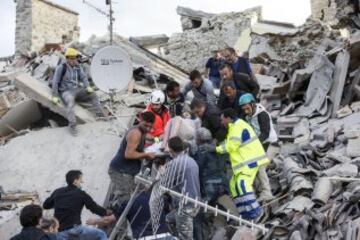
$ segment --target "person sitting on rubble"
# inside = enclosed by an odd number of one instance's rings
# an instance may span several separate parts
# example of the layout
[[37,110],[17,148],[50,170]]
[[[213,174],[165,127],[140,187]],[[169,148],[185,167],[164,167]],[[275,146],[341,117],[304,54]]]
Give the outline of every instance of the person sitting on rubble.
[[228,188],[228,184],[227,184],[225,167],[227,159],[226,155],[219,155],[214,152],[209,151],[213,145],[213,139],[210,131],[203,127],[196,130],[196,139],[197,149],[192,156],[198,165],[200,170],[199,174],[201,186],[202,198],[207,201],[212,205],[215,205],[218,198],[223,195],[227,193]]
[[236,89],[234,82],[230,81],[226,81],[222,86],[221,90],[223,93],[224,97],[218,101],[218,106],[220,110],[224,110],[230,108],[235,109],[239,116],[242,114],[241,108],[238,103],[239,103],[240,95],[241,97],[242,93]]
[[238,118],[236,111],[232,109],[227,109],[223,111],[221,118],[222,124],[228,129],[226,140],[220,145],[216,147],[216,152],[220,154],[229,154],[233,174],[230,181],[230,193],[242,218],[250,220],[255,220],[262,215],[262,210],[256,198],[253,188],[253,184],[260,166],[270,163],[260,142],[251,126],[243,120]]
[[50,209],[54,208],[54,215],[59,221],[60,226],[58,235],[64,239],[72,239],[73,236],[77,236],[84,239],[93,239],[106,240],[107,236],[105,232],[99,229],[81,225],[81,213],[84,206],[91,211],[91,212],[100,216],[105,216],[111,214],[111,211],[99,206],[86,192],[81,189],[83,183],[82,172],[78,170],[71,170],[66,175],[67,186],[57,189],[47,198],[43,204],[43,209]]
[[195,116],[201,120],[201,127],[203,127],[209,129],[212,135],[218,143],[222,142],[225,139],[226,135],[226,130],[221,124],[221,120],[220,118],[221,114],[218,108],[205,102],[200,99],[194,99],[191,103],[190,107],[191,107],[192,112]]
[[[176,172],[176,174],[183,175],[184,177],[183,181],[174,188],[175,191],[186,194],[190,198],[197,199],[201,199],[200,186],[199,173],[199,169],[197,164],[194,159],[189,156],[186,151],[187,147],[180,137],[173,137],[168,141],[169,153],[172,159],[168,164],[175,166],[186,166],[183,168]],[[199,209],[192,203],[188,203],[181,206],[181,201],[173,199],[172,206],[173,204],[173,210],[167,215],[166,219],[170,224],[170,228],[174,233],[173,235],[177,237],[181,240],[192,240],[194,235],[193,228],[194,230],[193,221],[198,213]],[[175,176],[175,179],[180,179],[182,176]],[[174,228],[172,223],[176,223]]]
[[186,84],[183,90],[183,94],[186,98],[188,92],[192,91],[193,95],[194,95],[194,99],[199,99],[212,105],[216,105],[216,100],[217,100],[215,95],[213,86],[209,79],[203,79],[203,78],[201,74],[198,70],[194,70],[189,73],[190,82]]
[[179,83],[175,81],[171,81],[167,83],[165,91],[165,98],[166,98],[165,102],[165,106],[169,109],[170,115],[172,117],[178,116],[182,116],[185,105],[185,98],[181,91]]
[[43,210],[42,209],[39,205],[32,204],[26,206],[21,210],[20,215],[20,222],[22,227],[23,227],[20,233],[12,237],[10,240],[56,240],[58,239],[56,234],[48,233],[46,233],[41,229],[39,227],[43,214]]
[[[220,66],[220,71],[222,79],[222,84],[223,84],[227,81],[231,81],[235,84],[237,91],[238,91],[242,93],[251,93],[255,96],[257,96],[259,92],[260,87],[259,86],[256,82],[250,79],[248,75],[241,73],[235,73],[232,68],[230,64],[227,63]],[[220,101],[224,98],[224,94],[221,90],[220,97]]]
[[[277,142],[278,138],[270,114],[266,110],[260,103],[256,103],[256,101],[252,94],[246,93],[240,97],[239,101],[239,105],[245,115],[245,120],[251,125],[259,139],[262,144],[265,151],[266,152],[270,144]],[[268,201],[273,199],[269,181],[266,171],[266,166],[260,166],[256,180],[257,179],[260,184],[261,188],[260,194],[259,201]]]
[[[146,139],[146,135],[152,130],[155,119],[155,115],[150,112],[141,113],[140,121],[137,126],[133,127],[127,131],[122,140],[119,148],[116,154],[111,161],[108,172],[113,186],[113,202],[124,202],[129,200],[131,195],[135,188],[134,176],[140,172],[141,166],[141,160],[145,159],[152,160],[156,157],[154,153],[145,153],[144,151]],[[125,233],[126,228],[126,224],[125,223],[122,229]]]
[[205,66],[205,74],[209,79],[212,83],[214,88],[220,88],[220,84],[221,80],[220,76],[219,67],[224,63],[224,59],[222,57],[221,52],[220,50],[216,50],[212,52],[213,56],[209,58]]
[[94,90],[89,84],[89,82],[82,68],[77,61],[78,51],[72,48],[68,48],[65,53],[66,61],[65,63],[58,65],[55,71],[52,82],[52,102],[55,104],[60,104],[60,97],[64,103],[66,107],[67,119],[69,123],[69,130],[72,135],[77,135],[76,122],[76,117],[74,108],[76,101],[83,102],[90,102],[94,107],[97,117],[104,117],[104,113],[101,105],[98,99]]
[[247,58],[238,56],[235,49],[231,47],[229,47],[224,49],[224,57],[226,61],[226,62],[230,64],[235,74],[236,73],[241,73],[245,74],[249,76],[251,80],[257,82],[256,78],[252,71],[251,66]]
[[55,217],[51,217],[53,218],[43,218],[41,221],[40,227],[44,232],[49,233],[58,233],[59,227],[60,227],[59,222]]
[[166,126],[171,117],[168,108],[164,105],[165,101],[165,94],[160,90],[156,90],[151,93],[150,99],[150,103],[149,104],[144,111],[145,112],[150,112],[154,114],[155,118],[152,129],[151,130],[148,135],[149,135],[150,139],[161,139],[164,133],[165,129]]
[[[130,223],[132,235],[132,238],[137,239],[149,239],[170,240],[174,239],[169,232],[169,230],[165,221],[165,213],[161,215],[158,230],[155,234],[153,233],[152,224],[148,224],[151,220],[150,206],[149,205],[151,195],[151,191],[142,191],[138,194],[130,208],[129,212],[127,213],[126,218]],[[113,226],[119,219],[123,213],[129,201],[125,201],[127,202],[120,203],[112,207],[113,213],[112,215],[97,219],[94,218],[87,221],[87,225],[95,225],[99,227],[104,227]]]

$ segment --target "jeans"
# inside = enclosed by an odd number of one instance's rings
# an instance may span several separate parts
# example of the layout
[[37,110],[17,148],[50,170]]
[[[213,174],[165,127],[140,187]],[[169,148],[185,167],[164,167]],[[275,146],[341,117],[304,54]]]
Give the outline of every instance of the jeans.
[[106,233],[102,230],[93,227],[83,226],[76,226],[72,228],[61,232],[57,234],[58,239],[61,240],[106,240],[108,239]]
[[68,90],[61,93],[61,97],[66,107],[67,120],[69,121],[69,125],[75,125],[76,123],[75,106],[76,101],[83,102],[87,102],[91,103],[98,117],[104,116],[104,112],[103,111],[100,103],[96,95],[96,93],[89,93],[84,89],[77,89],[73,90]]

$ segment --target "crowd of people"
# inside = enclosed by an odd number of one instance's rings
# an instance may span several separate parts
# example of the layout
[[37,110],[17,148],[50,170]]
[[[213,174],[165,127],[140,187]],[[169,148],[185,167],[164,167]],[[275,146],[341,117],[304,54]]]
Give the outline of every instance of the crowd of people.
[[[175,81],[168,82],[165,90],[153,90],[148,106],[138,115],[137,124],[128,130],[122,140],[119,148],[110,162],[108,172],[113,188],[111,205],[104,207],[99,205],[81,188],[83,181],[82,171],[72,170],[66,174],[67,186],[55,190],[43,203],[43,209],[54,209],[54,218],[42,218],[42,207],[30,204],[21,211],[20,219],[23,229],[21,233],[11,239],[108,239],[103,229],[107,226],[112,226],[122,214],[135,188],[135,177],[143,168],[143,160],[150,164],[160,157],[156,152],[146,151],[150,145],[162,142],[160,150],[167,152],[165,161],[156,162],[161,166],[181,163],[185,164],[184,181],[173,190],[185,193],[191,198],[205,201],[212,205],[234,212],[244,219],[256,222],[261,218],[263,211],[260,204],[273,199],[266,168],[270,160],[266,152],[270,144],[277,143],[277,136],[269,113],[257,100],[259,96],[259,86],[247,58],[237,56],[234,48],[227,48],[221,51],[216,51],[206,64],[203,74],[197,70],[190,71],[189,81],[183,88]],[[149,203],[152,189],[144,189],[136,198],[126,216],[127,220],[119,229],[119,236],[126,236],[130,226],[133,239],[206,239],[217,230],[211,230],[216,217],[203,214],[194,204],[179,205],[179,200],[167,198],[166,205],[160,219],[158,231],[154,233],[149,221],[151,217]],[[67,61],[56,69],[53,82],[54,104],[62,100],[67,108],[70,132],[75,134],[74,104],[76,100],[84,100],[92,102],[99,115],[103,114],[94,91],[76,60],[78,53],[73,49],[68,49],[65,54]],[[88,219],[86,223],[98,227],[82,226],[81,213],[84,206],[100,218]],[[183,121],[187,121],[186,126],[192,125],[192,134],[185,134],[186,129],[171,127]],[[192,91],[192,100],[189,95]]]

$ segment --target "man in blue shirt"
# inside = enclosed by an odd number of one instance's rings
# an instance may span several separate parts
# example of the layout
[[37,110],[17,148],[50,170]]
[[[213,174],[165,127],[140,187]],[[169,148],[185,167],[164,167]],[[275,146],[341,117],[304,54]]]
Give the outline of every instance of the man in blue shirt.
[[220,88],[221,77],[220,76],[219,67],[225,62],[221,55],[221,51],[217,50],[213,52],[214,54],[214,56],[208,59],[207,63],[206,64],[206,74],[212,83],[215,89],[216,88]]
[[248,75],[252,81],[253,80],[256,81],[256,78],[252,71],[250,64],[247,58],[242,57],[238,56],[234,48],[229,47],[224,50],[224,57],[227,62],[232,65],[233,70],[235,74],[239,73],[243,73]]

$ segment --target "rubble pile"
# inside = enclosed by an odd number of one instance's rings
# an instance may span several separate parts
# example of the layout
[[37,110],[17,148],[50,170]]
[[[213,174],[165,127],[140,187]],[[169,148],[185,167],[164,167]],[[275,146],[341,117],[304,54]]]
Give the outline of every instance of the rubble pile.
[[[206,62],[212,51],[224,48],[230,46],[236,49],[247,49],[251,41],[250,36],[252,22],[261,18],[261,8],[258,7],[241,12],[233,13],[227,13],[204,17],[202,18],[198,27],[189,29],[185,28],[185,32],[173,34],[164,48],[164,58],[177,65],[189,72],[194,69],[203,70]],[[190,16],[194,14],[193,11],[188,13]],[[179,14],[184,15],[184,10]]]
[[[309,19],[305,24],[298,28],[297,28],[295,32],[276,34],[271,33],[259,34],[252,32],[252,43],[249,52],[249,57],[253,63],[263,63],[267,58],[271,58],[271,62],[291,74],[295,69],[304,68],[316,51],[318,47],[324,39],[328,39],[336,41],[341,41],[341,32],[331,28],[327,25],[318,21]],[[265,55],[265,58],[261,57]]]
[[[273,39],[283,39],[283,35],[266,37],[270,41],[269,45],[280,42],[275,51],[283,59],[285,67],[288,59],[295,59],[289,63],[289,68],[278,67],[280,62],[269,55],[261,54],[263,73],[257,75],[262,91],[261,101],[266,105],[275,121],[280,142],[278,146],[272,146],[270,153],[274,157],[269,168],[269,175],[273,191],[278,199],[266,205],[266,213],[261,221],[271,229],[263,239],[355,239],[359,237],[360,210],[358,204],[360,197],[358,184],[359,180],[360,154],[359,148],[360,140],[359,84],[360,76],[360,70],[358,62],[358,47],[360,43],[359,32],[354,32],[350,38],[345,41],[339,38],[331,38],[332,32],[324,33],[320,27],[319,32],[312,27],[304,32],[286,37],[286,41],[273,41]],[[291,44],[301,39],[303,33],[306,44],[302,51],[294,50],[301,47]],[[315,41],[310,40],[309,34],[315,34]],[[307,60],[299,61],[300,58],[310,58]],[[295,68],[298,60],[299,67]]]

